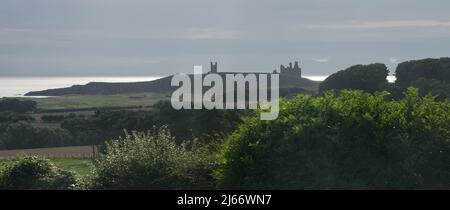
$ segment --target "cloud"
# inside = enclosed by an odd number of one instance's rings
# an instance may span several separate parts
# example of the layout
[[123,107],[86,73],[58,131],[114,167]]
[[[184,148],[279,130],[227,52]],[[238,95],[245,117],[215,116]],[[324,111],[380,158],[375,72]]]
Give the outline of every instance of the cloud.
[[240,35],[237,31],[220,28],[203,27],[205,28],[185,28],[177,29],[155,30],[138,30],[119,31],[119,32],[112,30],[112,31],[96,29],[79,29],[71,31],[59,31],[53,32],[70,40],[89,39],[100,39],[104,40],[107,39],[111,40],[118,39],[174,39],[197,40],[207,39],[214,40],[237,39]]
[[324,63],[329,61],[329,59],[325,58],[316,58],[312,59],[313,61],[321,63]]
[[389,20],[385,21],[378,21],[356,22],[339,23],[329,24],[316,24],[306,25],[306,29],[324,29],[335,30],[356,29],[378,29],[401,28],[440,28],[444,27],[445,28],[450,27],[450,20],[445,21],[441,20]]
[[0,36],[12,36],[22,34],[26,34],[32,30],[28,29],[14,28],[0,28]]
[[238,37],[238,33],[235,31],[228,30],[219,28],[189,28],[183,33],[178,34],[180,35],[175,35],[174,38],[189,39],[195,40],[204,39],[234,39]]
[[20,64],[41,65],[97,65],[120,66],[147,65],[157,64],[165,61],[168,59],[161,57],[155,57],[133,56],[47,56],[43,55],[37,56],[20,56],[0,55],[0,63],[4,65],[16,65]]

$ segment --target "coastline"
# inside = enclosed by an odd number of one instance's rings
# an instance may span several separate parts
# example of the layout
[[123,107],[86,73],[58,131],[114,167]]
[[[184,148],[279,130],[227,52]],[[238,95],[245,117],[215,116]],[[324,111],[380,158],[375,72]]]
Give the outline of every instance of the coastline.
[[[87,77],[53,76],[8,76],[4,77],[0,77],[0,98],[7,97],[32,98],[44,98],[49,96],[24,96],[27,92],[44,90],[58,88],[70,87],[74,85],[84,85],[93,82],[108,82],[116,83],[139,82],[150,81],[165,77],[163,76],[108,76],[104,77],[98,76]],[[315,81],[323,81],[330,75],[306,75],[302,77]],[[395,76],[389,75],[387,79],[390,83],[395,81]]]

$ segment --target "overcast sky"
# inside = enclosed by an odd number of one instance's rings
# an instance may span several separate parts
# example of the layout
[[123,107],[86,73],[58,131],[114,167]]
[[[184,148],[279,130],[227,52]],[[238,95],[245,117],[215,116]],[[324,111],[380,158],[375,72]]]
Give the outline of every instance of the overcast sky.
[[219,61],[219,71],[262,71],[269,72],[281,65],[298,59],[306,75],[326,75],[354,64],[378,62],[386,63],[393,71],[398,62],[418,58],[450,56],[450,1],[446,0],[284,0],[60,0],[0,0],[0,75],[59,75],[83,76],[140,75],[166,75],[179,72],[193,72],[192,65],[207,65],[210,60]]

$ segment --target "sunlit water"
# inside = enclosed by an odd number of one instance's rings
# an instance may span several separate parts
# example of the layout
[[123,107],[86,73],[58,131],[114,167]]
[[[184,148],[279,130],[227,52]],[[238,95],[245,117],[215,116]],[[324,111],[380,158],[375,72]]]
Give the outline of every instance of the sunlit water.
[[[312,75],[310,76],[302,76],[305,78],[315,81],[323,81],[329,76],[319,75]],[[391,75],[387,76],[387,78],[388,82],[393,83],[395,82],[396,78],[395,76]]]
[[0,77],[0,97],[21,97],[25,94],[31,91],[37,91],[49,89],[69,87],[73,85],[84,85],[90,82],[133,82],[152,81],[161,77]]
[[[49,89],[69,87],[73,85],[83,85],[92,82],[134,82],[151,81],[162,77],[154,76],[141,76],[139,77],[0,77],[0,97],[21,97],[28,92],[33,91],[37,91]],[[309,76],[302,76],[315,81],[321,81],[325,80],[329,76],[317,75],[311,75]],[[388,81],[392,82],[396,81],[394,76],[388,76]]]

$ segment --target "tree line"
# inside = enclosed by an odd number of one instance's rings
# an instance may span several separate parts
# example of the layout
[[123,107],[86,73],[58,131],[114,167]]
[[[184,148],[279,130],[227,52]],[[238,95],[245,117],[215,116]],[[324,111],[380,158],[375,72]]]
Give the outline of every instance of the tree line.
[[365,65],[358,65],[352,66],[344,70],[339,71],[331,75],[324,81],[320,85],[320,92],[331,90],[356,89],[371,93],[384,90],[390,92],[394,98],[399,99],[402,97],[402,93],[409,87],[415,87],[419,89],[421,95],[425,95],[429,93],[436,96],[439,100],[450,98],[450,58],[441,58],[437,59],[428,59],[407,61],[399,64],[395,70],[396,82],[390,85],[385,78],[389,75],[389,71],[385,64],[380,63]]
[[210,141],[210,139],[223,139],[238,126],[241,121],[241,116],[246,114],[251,111],[241,110],[173,110],[169,101],[162,101],[153,106],[150,111],[110,110],[99,110],[92,116],[77,115],[59,116],[42,116],[43,120],[53,122],[60,122],[60,128],[43,128],[32,125],[34,118],[22,114],[7,112],[0,113],[0,149],[24,149],[46,147],[52,147],[86,145],[102,145],[105,141],[125,135],[125,131],[139,131],[143,132],[164,126],[168,126],[176,139],[180,141],[184,140],[199,141]]

